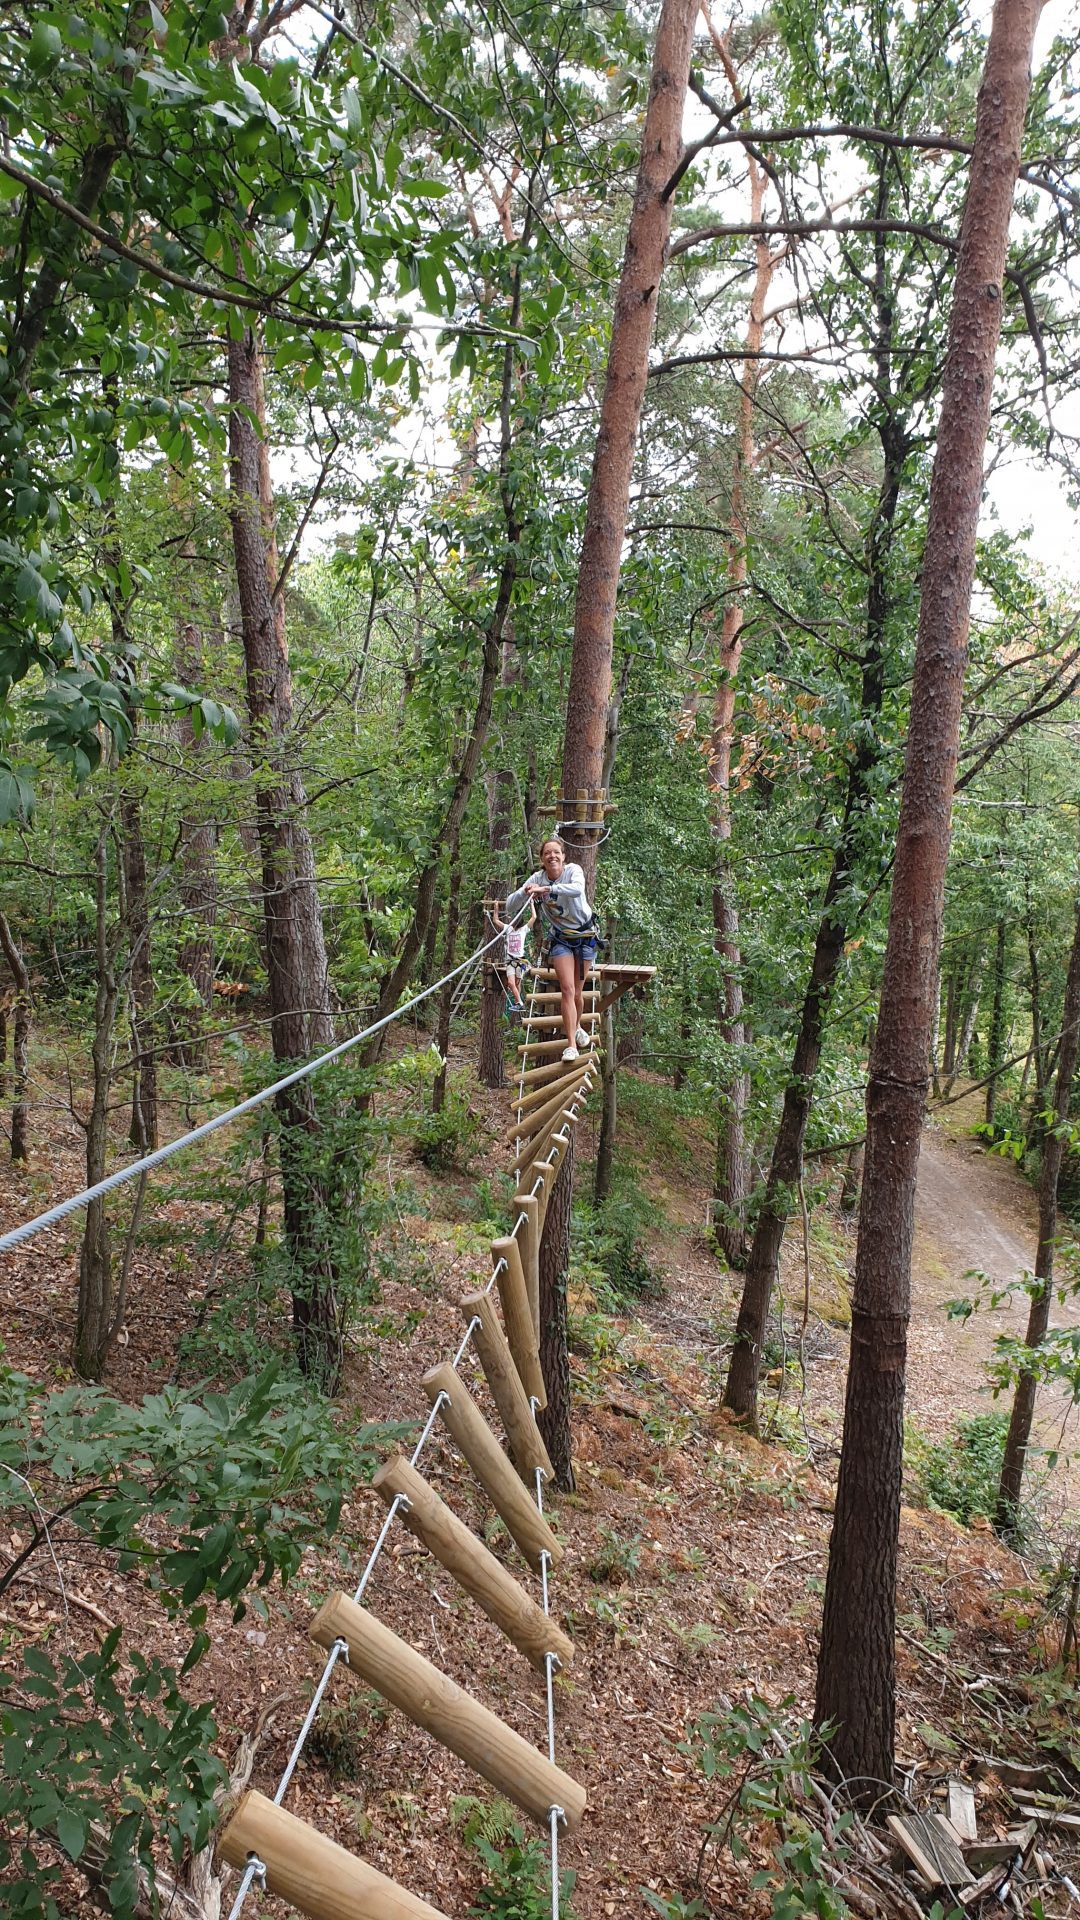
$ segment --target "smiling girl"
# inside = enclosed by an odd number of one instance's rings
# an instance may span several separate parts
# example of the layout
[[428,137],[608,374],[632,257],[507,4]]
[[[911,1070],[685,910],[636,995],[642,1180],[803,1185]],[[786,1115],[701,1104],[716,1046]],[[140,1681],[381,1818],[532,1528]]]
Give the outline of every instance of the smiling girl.
[[562,1017],[568,1044],[561,1058],[568,1062],[578,1058],[579,1050],[590,1047],[590,1037],[582,1025],[585,981],[597,954],[598,938],[593,913],[586,896],[584,875],[580,866],[567,860],[563,842],[555,835],[545,840],[540,849],[540,869],[505,900],[506,918],[513,917],[530,898],[538,903],[546,936],[550,939],[549,955],[558,981],[562,1004]]

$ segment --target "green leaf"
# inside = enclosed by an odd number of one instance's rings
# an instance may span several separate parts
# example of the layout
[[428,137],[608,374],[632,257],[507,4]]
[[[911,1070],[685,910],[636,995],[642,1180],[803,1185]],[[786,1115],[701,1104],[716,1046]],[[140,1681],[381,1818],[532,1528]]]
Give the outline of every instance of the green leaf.
[[77,1861],[84,1850],[88,1836],[88,1822],[83,1814],[71,1806],[65,1806],[59,1813],[56,1820],[56,1831],[60,1843],[73,1861]]
[[27,52],[28,63],[35,69],[43,70],[57,63],[62,58],[63,46],[60,30],[50,23],[38,20],[34,26]]

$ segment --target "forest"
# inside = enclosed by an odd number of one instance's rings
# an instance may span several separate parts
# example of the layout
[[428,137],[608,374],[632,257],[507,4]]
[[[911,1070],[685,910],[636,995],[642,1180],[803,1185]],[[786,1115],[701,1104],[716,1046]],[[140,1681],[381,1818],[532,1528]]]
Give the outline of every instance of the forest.
[[15,1920],[91,1914],[600,1920],[600,1916],[1064,1920],[1080,1903],[1080,19],[1060,0],[785,0],[723,12],[710,0],[85,0],[3,0],[0,46],[0,1907]]

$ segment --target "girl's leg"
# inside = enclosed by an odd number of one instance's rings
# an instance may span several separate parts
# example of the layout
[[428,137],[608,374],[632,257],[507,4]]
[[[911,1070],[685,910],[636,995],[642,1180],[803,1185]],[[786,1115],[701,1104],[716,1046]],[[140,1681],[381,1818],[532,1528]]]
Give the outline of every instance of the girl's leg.
[[579,1022],[577,1016],[578,1009],[575,960],[570,953],[555,955],[552,963],[556,974],[561,996],[561,1015],[569,1046],[576,1046],[576,1033]]
[[522,1001],[519,984],[519,977],[515,968],[507,968],[507,982],[510,993],[515,1003],[518,1007],[522,1006]]

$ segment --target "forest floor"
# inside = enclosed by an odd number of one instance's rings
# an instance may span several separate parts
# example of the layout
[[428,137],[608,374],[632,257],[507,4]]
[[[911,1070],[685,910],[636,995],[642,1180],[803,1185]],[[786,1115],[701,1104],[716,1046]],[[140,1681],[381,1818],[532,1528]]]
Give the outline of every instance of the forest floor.
[[[794,1366],[806,1271],[798,1222],[785,1250],[786,1330],[776,1323],[765,1390],[767,1440],[735,1431],[717,1408],[738,1292],[705,1240],[711,1158],[704,1128],[677,1115],[649,1076],[624,1074],[619,1155],[655,1208],[646,1240],[659,1288],[612,1313],[580,1282],[572,1296],[577,1491],[556,1501],[554,1521],[568,1551],[553,1580],[553,1608],[576,1642],[574,1666],[556,1679],[557,1758],[589,1791],[585,1824],[562,1848],[578,1920],[647,1914],[643,1888],[702,1898],[707,1916],[768,1912],[749,1876],[769,1861],[768,1829],[752,1830],[745,1862],[710,1847],[696,1878],[704,1826],[718,1817],[729,1787],[707,1782],[690,1749],[699,1716],[757,1696],[794,1720],[810,1711],[840,1426],[854,1226],[827,1204],[811,1219],[805,1394]],[[1003,1549],[983,1524],[967,1529],[930,1508],[904,1507],[900,1549],[898,1758],[913,1800],[925,1805],[935,1783],[987,1753],[1017,1759],[1067,1736],[1076,1695],[1054,1694],[1033,1569]],[[501,1814],[477,1778],[339,1670],[291,1789],[289,1807],[458,1920],[471,1909],[483,1877],[471,1833],[481,1823],[497,1836]],[[420,1373],[458,1345],[460,1293],[489,1270],[490,1212],[501,1222],[506,1098],[474,1087],[469,1042],[452,1059],[477,1146],[471,1171],[433,1176],[401,1144],[381,1167],[397,1216],[387,1233],[380,1303],[351,1355],[346,1392],[368,1419],[420,1421]],[[928,1441],[947,1440],[959,1415],[988,1407],[981,1368],[1000,1318],[980,1314],[960,1328],[941,1311],[974,1265],[1006,1280],[1033,1255],[1033,1194],[1016,1170],[975,1150],[954,1107],[948,1129],[928,1128],[920,1173],[908,1404],[911,1422]],[[263,1623],[216,1610],[211,1650],[189,1682],[194,1696],[213,1699],[226,1760],[243,1734],[261,1728],[252,1784],[272,1794],[321,1664],[305,1635],[326,1592],[354,1585],[384,1511],[373,1493],[359,1487],[334,1550],[310,1553]],[[365,1603],[538,1746],[547,1734],[542,1680],[401,1530],[378,1566]],[[7,1595],[4,1627],[28,1638],[67,1633],[80,1647],[110,1619],[165,1658],[182,1656],[187,1636],[160,1617],[141,1589],[59,1542],[74,1607],[66,1623],[50,1566]],[[46,1380],[65,1380],[74,1291],[74,1233],[61,1227],[0,1268],[7,1362]],[[158,1388],[210,1277],[150,1236],[135,1258],[126,1330],[108,1385],[129,1398]],[[81,1139],[58,1103],[35,1114],[50,1136],[28,1171],[0,1170],[0,1226],[79,1186]],[[424,1468],[447,1498],[514,1565],[457,1459],[436,1432]],[[992,1774],[977,1785],[981,1833],[1004,1832],[1010,1811]],[[190,1204],[171,1192],[148,1216],[182,1223]],[[590,1118],[579,1131],[580,1190],[593,1144]],[[70,1885],[65,1913],[94,1911]],[[253,1899],[249,1911],[285,1914],[281,1902]]]

